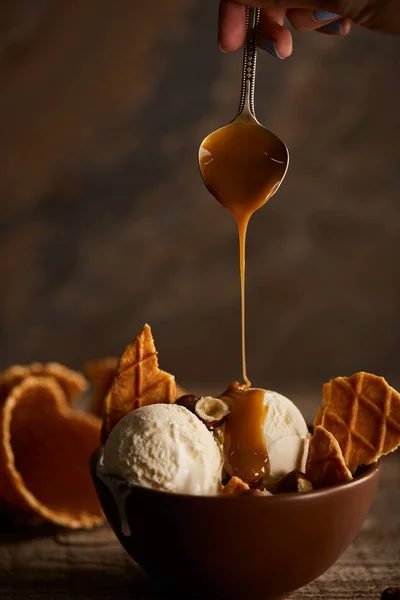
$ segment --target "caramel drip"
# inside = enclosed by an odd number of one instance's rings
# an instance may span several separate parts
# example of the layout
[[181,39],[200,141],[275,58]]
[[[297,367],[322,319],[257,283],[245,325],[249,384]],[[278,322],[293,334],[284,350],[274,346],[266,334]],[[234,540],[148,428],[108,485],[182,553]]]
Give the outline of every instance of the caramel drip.
[[275,192],[285,172],[286,160],[284,148],[277,150],[270,133],[252,122],[236,122],[218,130],[206,138],[201,146],[199,155],[200,167],[205,182],[212,195],[225,207],[231,211],[236,220],[239,234],[240,254],[242,365],[244,387],[249,388],[251,384],[247,376],[245,334],[245,250],[247,227],[252,214],[263,205]]
[[242,374],[245,388],[250,388],[251,383],[247,375],[246,347],[245,324],[245,261],[246,237],[248,224],[251,214],[244,213],[244,214],[236,216],[239,238],[240,260],[240,275],[241,297],[241,326]]
[[251,483],[269,475],[269,458],[263,429],[267,410],[264,404],[264,391],[250,388],[251,384],[247,376],[245,334],[245,256],[247,227],[252,214],[263,205],[277,190],[286,170],[287,158],[284,147],[277,149],[275,138],[268,132],[253,122],[236,122],[218,130],[206,138],[201,146],[199,155],[200,167],[205,183],[212,195],[234,215],[238,227],[240,254],[241,306],[242,366],[244,385],[232,384],[222,397],[228,402],[231,411],[225,423],[224,448],[225,456],[225,470],[232,476],[237,476],[247,483]]
[[232,476],[238,476],[245,482],[250,483],[268,476],[270,468],[269,459],[264,433],[264,424],[268,408],[264,404],[264,394],[263,390],[245,388],[236,382],[229,386],[225,393],[221,396],[229,405],[231,411],[225,425],[224,437],[225,471]]

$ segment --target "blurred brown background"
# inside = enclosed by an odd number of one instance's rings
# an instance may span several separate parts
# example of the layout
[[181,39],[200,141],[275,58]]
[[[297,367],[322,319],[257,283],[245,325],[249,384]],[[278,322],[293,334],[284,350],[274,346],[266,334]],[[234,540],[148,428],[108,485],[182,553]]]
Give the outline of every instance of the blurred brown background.
[[[152,325],[162,365],[187,386],[202,382],[219,388],[240,375],[240,338],[237,239],[233,219],[206,193],[197,168],[197,148],[205,135],[234,116],[239,96],[241,56],[220,54],[216,42],[216,0],[170,0],[152,5],[138,0],[41,0],[10,0],[0,3],[0,341],[0,364],[53,359],[78,367],[88,358],[117,354],[147,321]],[[314,34],[295,34],[295,55],[285,62],[260,54],[256,103],[259,119],[286,141],[291,153],[291,166],[281,192],[252,219],[248,243],[248,367],[253,384],[276,388],[284,393],[318,393],[322,382],[328,377],[364,369],[385,375],[392,384],[399,385],[400,329],[400,217],[400,81],[398,74],[400,40],[357,29],[345,40]]]

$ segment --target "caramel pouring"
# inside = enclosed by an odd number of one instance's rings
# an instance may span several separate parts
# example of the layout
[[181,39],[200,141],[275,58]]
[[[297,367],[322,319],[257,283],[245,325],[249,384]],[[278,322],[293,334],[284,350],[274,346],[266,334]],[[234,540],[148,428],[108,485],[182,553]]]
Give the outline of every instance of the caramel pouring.
[[245,482],[250,483],[269,475],[269,459],[263,431],[267,408],[264,404],[264,390],[248,389],[236,383],[231,384],[221,397],[229,404],[231,412],[225,423],[224,439],[225,471],[232,476],[238,476]]
[[234,215],[238,228],[240,252],[242,365],[243,385],[231,384],[223,397],[229,404],[231,411],[225,423],[225,469],[231,476],[236,475],[248,483],[269,476],[269,459],[263,429],[267,409],[264,405],[264,391],[250,388],[251,383],[247,375],[245,333],[245,249],[247,228],[251,216],[276,192],[284,178],[288,167],[289,158],[287,148],[280,139],[261,125],[255,117],[254,99],[257,47],[257,29],[260,17],[260,8],[246,7],[246,40],[244,46],[241,97],[237,115],[231,123],[213,132],[203,140],[199,150],[199,164],[204,183],[213,196]]
[[287,166],[287,152],[284,144],[277,144],[275,136],[255,122],[251,121],[234,122],[212,133],[203,141],[199,153],[199,162],[202,175],[207,188],[216,199],[234,215],[238,228],[240,252],[241,307],[242,363],[243,379],[247,389],[251,385],[247,375],[245,337],[245,248],[247,228],[251,216],[258,209],[276,192],[286,172]]

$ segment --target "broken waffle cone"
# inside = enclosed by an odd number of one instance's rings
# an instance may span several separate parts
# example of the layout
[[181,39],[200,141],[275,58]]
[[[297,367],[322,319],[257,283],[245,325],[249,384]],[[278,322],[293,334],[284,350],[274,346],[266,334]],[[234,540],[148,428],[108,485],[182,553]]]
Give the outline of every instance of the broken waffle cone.
[[122,418],[135,409],[146,405],[158,403],[173,403],[176,398],[175,377],[159,369],[156,349],[150,326],[146,324],[143,329],[129,346],[125,350],[119,362],[115,378],[104,402],[103,415],[103,421],[101,433],[101,442],[105,442],[111,430]]
[[90,411],[97,416],[102,417],[104,401],[109,391],[114,379],[117,369],[119,359],[108,357],[106,358],[91,361],[85,364],[84,371],[92,387],[92,396],[91,400]]
[[332,433],[339,443],[347,466],[353,474],[359,465],[368,465],[377,461],[380,457],[397,449],[400,444],[400,394],[387,384],[384,378],[364,372],[359,372],[350,377],[339,377],[331,380],[323,386],[323,410],[320,416],[320,423],[327,430]]
[[87,467],[89,458],[98,443],[100,421],[96,417],[73,410],[69,405],[64,391],[58,382],[51,377],[28,376],[20,384],[15,386],[0,407],[0,498],[12,508],[28,514],[39,516],[52,522],[69,528],[90,528],[103,522],[103,516]]
[[221,496],[232,496],[240,494],[246,491],[250,490],[250,486],[237,476],[233,476],[229,481],[223,488],[221,492]]
[[315,430],[310,442],[305,474],[310,480],[316,489],[338,484],[352,479],[352,475],[346,464],[339,444],[333,435],[322,426],[318,425]]
[[0,374],[0,402],[5,400],[13,388],[29,376],[50,377],[56,380],[63,390],[70,403],[76,398],[85,392],[88,387],[88,383],[82,374],[56,362],[44,363],[35,362],[28,365],[13,365]]
[[[101,418],[103,414],[104,401],[110,389],[116,374],[119,359],[108,357],[91,361],[85,364],[84,371],[92,387],[92,396],[89,411],[97,416]],[[176,383],[175,400],[188,393],[187,391]]]

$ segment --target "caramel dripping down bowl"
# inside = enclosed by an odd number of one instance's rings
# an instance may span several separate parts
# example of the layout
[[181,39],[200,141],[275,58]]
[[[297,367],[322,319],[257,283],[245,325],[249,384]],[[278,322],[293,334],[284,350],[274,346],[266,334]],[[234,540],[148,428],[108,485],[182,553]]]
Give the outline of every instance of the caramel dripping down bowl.
[[210,600],[243,600],[254,594],[261,600],[278,600],[314,580],[332,566],[348,547],[360,529],[371,505],[380,474],[380,465],[372,465],[366,472],[350,482],[311,492],[270,496],[193,496],[160,492],[119,481],[121,493],[125,501],[126,513],[131,535],[122,535],[118,508],[109,489],[96,474],[97,466],[102,454],[102,448],[98,448],[91,457],[91,470],[93,481],[105,515],[116,536],[129,555],[165,590],[172,588],[176,598],[206,598]]

